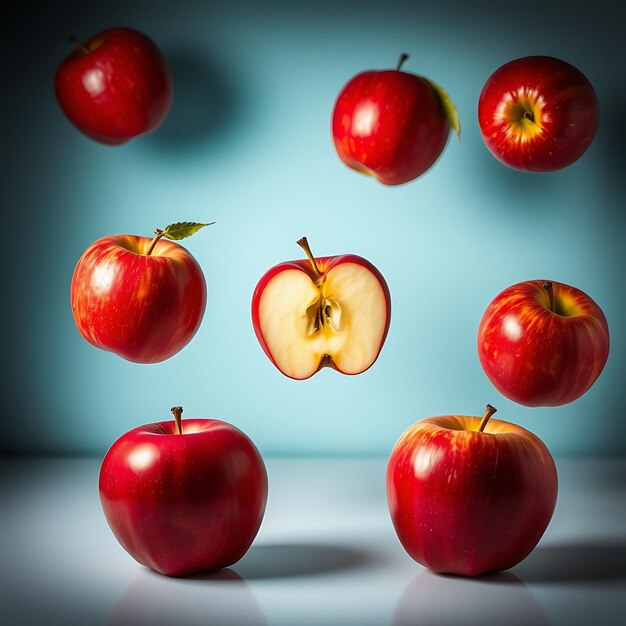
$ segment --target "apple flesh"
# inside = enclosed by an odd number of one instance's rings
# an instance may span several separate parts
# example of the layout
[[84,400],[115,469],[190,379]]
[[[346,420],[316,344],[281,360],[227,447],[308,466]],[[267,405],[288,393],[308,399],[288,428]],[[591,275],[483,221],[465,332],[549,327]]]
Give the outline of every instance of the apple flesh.
[[608,324],[602,311],[592,298],[577,288],[561,283],[542,280],[531,280],[512,285],[496,296],[487,308],[480,322],[478,333],[478,354],[483,370],[497,390],[511,400],[527,406],[558,406],[574,401],[585,393],[594,383],[602,371],[608,358],[610,344]]
[[436,161],[446,145],[451,125],[459,132],[458,116],[450,98],[439,86],[427,79],[399,69],[409,56],[402,54],[396,70],[365,71],[355,76],[342,88],[337,98],[332,115],[332,132],[335,148],[341,160],[349,167],[359,172],[372,176],[384,185],[399,185],[413,180],[428,170]]
[[389,328],[391,312],[391,301],[388,287],[382,275],[370,262],[361,257],[349,254],[330,257],[313,258],[305,237],[297,242],[306,250],[308,259],[282,263],[270,269],[258,282],[252,298],[252,316],[255,333],[265,353],[279,370],[288,377],[300,380],[308,378],[324,367],[331,367],[345,374],[358,374],[369,368],[376,360],[382,348]]
[[136,363],[155,363],[168,359],[179,351],[192,339],[199,327],[206,307],[206,284],[201,268],[190,252],[176,242],[159,239],[158,231],[154,239],[130,235],[105,236],[91,244],[79,259],[73,275],[70,292],[71,308],[77,328],[83,337],[94,346]]
[[267,476],[262,457],[250,439],[239,429],[223,421],[210,419],[181,419],[182,407],[173,407],[176,420],[149,424],[133,429],[118,439],[108,451],[102,463],[99,482],[101,504],[108,523],[122,547],[138,562],[163,574],[177,576],[227,567],[240,559],[251,545],[261,525],[267,498]]
[[392,521],[400,542],[411,557],[434,572],[474,576],[491,571],[507,570],[523,560],[535,547],[550,522],[555,507],[558,488],[555,464],[547,448],[538,437],[517,425],[503,421],[489,419],[495,411],[489,404],[484,417],[449,415],[424,419],[410,427],[397,442],[390,456],[387,471],[387,498]]
[[484,142],[493,155],[504,164],[515,169],[536,172],[554,171],[568,166],[580,158],[593,141],[599,124],[599,105],[594,89],[588,79],[575,67],[557,58],[545,56],[529,56],[506,63],[495,71],[486,82],[480,95],[478,106],[478,118]]
[[113,28],[98,34],[83,44],[72,39],[78,48],[60,64],[55,77],[55,91],[58,102],[67,117],[79,130],[96,141],[110,145],[121,144],[136,136],[153,130],[161,124],[171,105],[173,94],[172,82],[168,66],[160,50],[148,37],[137,31],[125,28]]

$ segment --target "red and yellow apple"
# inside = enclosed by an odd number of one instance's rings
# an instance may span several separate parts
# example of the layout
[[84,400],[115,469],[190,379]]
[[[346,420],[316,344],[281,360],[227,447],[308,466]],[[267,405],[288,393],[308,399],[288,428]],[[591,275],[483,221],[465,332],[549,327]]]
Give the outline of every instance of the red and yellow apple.
[[140,563],[166,575],[177,576],[229,567],[247,552],[260,527],[266,506],[268,484],[266,470],[261,456],[252,442],[241,430],[223,421],[211,419],[182,419],[182,407],[172,407],[175,420],[147,424],[131,430],[119,438],[108,451],[101,466],[99,485],[101,504],[108,523],[123,548]]
[[165,59],[158,47],[146,36],[134,30],[125,28],[112,28],[96,35],[84,43],[71,39],[77,48],[60,64],[55,77],[55,90],[57,99],[62,109],[71,122],[86,135],[99,142],[111,145],[121,144],[138,135],[155,129],[161,124],[171,105],[173,94],[171,75]]
[[527,406],[558,406],[574,401],[590,388],[603,370],[608,357],[610,344],[608,324],[602,311],[592,298],[577,288],[561,283],[542,280],[531,280],[510,286],[495,297],[486,310],[480,322],[478,333],[478,354],[483,370],[497,390],[511,400]]
[[389,459],[387,471],[387,498],[392,521],[400,542],[411,557],[434,572],[474,576],[491,571],[505,570],[517,564],[533,550],[550,522],[555,507],[558,488],[555,464],[547,448],[538,437],[521,427],[504,421],[489,419],[496,410],[488,404],[484,417],[448,415],[424,419],[411,426],[398,440]]
[[352,254],[314,258],[305,237],[296,242],[306,251],[308,259],[280,263],[266,272],[258,282],[252,298],[252,318],[254,330],[263,350],[275,366],[288,377],[300,380],[308,378],[327,365],[345,374],[358,374],[369,368],[376,360],[386,339],[391,317],[391,300],[387,283],[379,271],[366,259]]
[[504,164],[515,169],[537,172],[546,172],[564,168],[579,159],[592,142],[599,124],[599,105],[594,89],[588,79],[575,67],[557,58],[546,56],[529,56],[508,62],[496,70],[486,82],[480,95],[478,106],[478,119],[484,142],[493,155]]
[[173,239],[183,239],[205,225],[186,222],[169,225],[165,230],[157,230],[154,239],[131,235],[119,235],[103,237],[90,245],[79,259],[73,274],[70,293],[71,307],[76,325],[82,336],[92,345],[138,363],[156,363],[172,357],[189,342],[199,328],[206,306],[206,283],[200,266],[188,250],[173,241],[164,241],[163,236]]
[[365,71],[354,76],[341,90],[337,98],[332,115],[332,133],[336,150],[341,160],[350,168],[373,177],[384,185],[399,185],[417,178],[433,165],[445,147],[451,126],[458,134],[460,129],[457,111],[447,93],[439,86],[429,79],[401,70],[402,65],[409,56],[403,53],[396,69]]

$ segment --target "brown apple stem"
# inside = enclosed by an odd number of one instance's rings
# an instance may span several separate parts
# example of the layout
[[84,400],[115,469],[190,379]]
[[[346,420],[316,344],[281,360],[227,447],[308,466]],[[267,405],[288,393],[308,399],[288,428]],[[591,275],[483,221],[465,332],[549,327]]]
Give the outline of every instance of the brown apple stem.
[[312,253],[310,248],[306,237],[303,237],[296,242],[305,252],[307,256],[310,261],[314,271],[318,279],[321,275],[315,259]]
[[91,51],[89,49],[86,45],[73,36],[70,36],[68,39],[69,42],[76,46],[76,48],[85,54],[90,54]]
[[175,406],[171,407],[171,411],[174,416],[176,423],[178,434],[182,436],[182,420],[183,406]]
[[485,412],[478,429],[478,432],[483,432],[488,422],[494,413],[498,412],[496,408],[489,404],[487,404]]
[[553,287],[553,283],[550,281],[545,281],[542,286],[548,294],[549,300],[549,307],[552,312],[555,312],[555,297]]
[[400,71],[402,66],[405,62],[407,60],[411,57],[406,53],[402,53],[399,58],[396,68],[397,71]]
[[155,231],[155,235],[151,242],[148,250],[146,254],[151,255],[158,241],[163,237],[164,233],[164,231],[160,229],[156,229]]
[[524,118],[532,122],[536,121],[533,113],[534,112],[526,110],[528,111],[524,111],[523,115],[523,119]]

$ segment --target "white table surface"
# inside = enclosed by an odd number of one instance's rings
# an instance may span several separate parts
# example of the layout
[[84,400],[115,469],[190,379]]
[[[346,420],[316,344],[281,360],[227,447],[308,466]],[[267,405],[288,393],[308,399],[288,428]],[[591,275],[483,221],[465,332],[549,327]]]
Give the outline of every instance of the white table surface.
[[561,484],[555,517],[538,547],[523,563],[507,573],[474,579],[433,575],[408,557],[396,538],[388,514],[384,490],[385,459],[271,459],[267,462],[270,490],[266,516],[257,539],[246,556],[230,569],[217,574],[181,579],[165,578],[137,564],[116,542],[100,509],[97,483],[100,459],[30,459],[0,460],[0,567],[0,625],[189,625],[381,626],[470,624],[493,625],[588,624],[595,626],[626,623],[626,461],[556,460]]

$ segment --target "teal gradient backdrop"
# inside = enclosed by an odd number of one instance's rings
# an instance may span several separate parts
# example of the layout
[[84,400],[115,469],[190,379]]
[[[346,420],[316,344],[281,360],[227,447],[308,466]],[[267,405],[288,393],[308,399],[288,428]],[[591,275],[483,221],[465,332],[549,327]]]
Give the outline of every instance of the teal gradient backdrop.
[[[101,453],[124,432],[141,423],[168,418],[170,405],[183,404],[186,416],[218,417],[246,430],[264,454],[387,454],[400,434],[417,419],[444,413],[480,414],[488,401],[498,407],[500,418],[515,421],[537,433],[556,455],[623,455],[626,451],[623,429],[625,399],[624,182],[624,42],[615,3],[595,2],[583,13],[564,0],[527,11],[497,2],[395,3],[177,2],[56,3],[28,14],[10,3],[3,20],[3,308],[4,352],[2,452],[11,453]],[[74,326],[69,305],[69,287],[74,265],[87,245],[104,234],[146,234],[177,220],[217,221],[185,243],[203,267],[208,285],[208,305],[203,324],[192,343],[169,361],[151,367],[132,364],[87,345]],[[317,256],[354,252],[371,260],[386,277],[392,294],[393,317],[387,342],[376,365],[360,376],[347,377],[326,369],[304,383],[286,379],[270,364],[257,343],[250,320],[250,299],[257,280],[274,263],[302,256],[294,241],[306,234]],[[530,278],[547,278],[575,285],[590,294],[603,308],[611,329],[612,350],[603,375],[586,395],[567,407],[539,409],[522,408],[498,395],[482,372],[476,353],[476,328],[487,303],[507,285]],[[342,166],[333,149],[329,127],[333,102],[344,82],[361,70],[393,66],[402,51],[412,54],[404,69],[428,76],[447,88],[461,113],[462,144],[453,137],[435,167],[416,182],[389,189]],[[491,156],[482,143],[476,119],[477,99],[485,79],[502,63],[527,54],[553,54],[579,67],[594,84],[601,104],[601,127],[594,143],[581,160],[566,170],[548,175],[529,175],[506,169]],[[132,26],[153,37],[171,61],[176,92],[171,114],[160,130],[117,149],[87,140],[66,121],[54,99],[52,81],[57,64],[68,53],[67,35],[86,38],[110,26]]]

